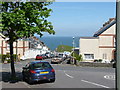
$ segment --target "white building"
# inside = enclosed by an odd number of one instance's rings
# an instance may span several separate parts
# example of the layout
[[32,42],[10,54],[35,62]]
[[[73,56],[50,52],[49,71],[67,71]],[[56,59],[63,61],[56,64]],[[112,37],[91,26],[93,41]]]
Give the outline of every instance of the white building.
[[[24,40],[26,39],[18,39],[16,43],[15,41],[13,44],[13,48],[14,54],[18,54],[16,55],[20,54],[20,58],[23,59],[35,58],[37,56],[35,55],[42,54],[46,54],[44,53],[49,52],[49,50],[47,46],[45,45],[44,44],[44,43],[40,41],[40,40],[35,37],[31,37],[31,40],[26,40],[28,39]],[[10,46],[6,39],[6,38],[1,32],[0,34],[0,54],[5,54],[10,53]]]
[[115,59],[115,39],[116,31],[115,33],[116,29],[115,31],[116,27],[116,20],[114,18],[110,18],[109,21],[102,25],[104,26],[94,34],[93,37],[81,37],[80,40],[80,53],[78,53],[82,55],[84,60],[87,61],[92,61],[96,59],[108,60],[111,61],[109,60]]
[[45,54],[46,52],[50,52],[50,51],[46,45],[37,38],[36,37],[33,37],[29,38],[28,42],[29,40],[29,47],[30,45],[29,49],[29,51],[28,49],[25,53],[24,51],[24,56],[23,56],[20,58],[24,60],[24,59],[37,58],[35,57],[39,54]]

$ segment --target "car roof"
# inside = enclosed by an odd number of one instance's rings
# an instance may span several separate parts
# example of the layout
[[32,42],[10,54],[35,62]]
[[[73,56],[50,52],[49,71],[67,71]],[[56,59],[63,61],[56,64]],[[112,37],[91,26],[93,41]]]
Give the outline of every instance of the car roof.
[[31,61],[33,62],[29,62],[32,64],[41,62],[44,63],[49,63],[46,61]]

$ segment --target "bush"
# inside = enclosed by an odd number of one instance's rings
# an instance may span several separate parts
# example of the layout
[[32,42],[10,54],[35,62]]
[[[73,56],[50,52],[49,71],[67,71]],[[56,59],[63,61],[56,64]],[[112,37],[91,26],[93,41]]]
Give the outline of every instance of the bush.
[[102,62],[102,59],[97,60],[96,58],[94,61],[95,62]]
[[[6,61],[9,63],[11,62],[10,58],[10,54],[4,54],[2,55],[1,56],[1,60],[3,64],[5,60]],[[14,61],[16,61],[16,59],[17,55],[15,54],[13,54]]]
[[0,53],[0,62],[2,62],[2,55]]
[[99,62],[99,60],[95,59],[94,62]]
[[102,59],[97,60],[100,62],[102,62]]
[[[74,52],[74,56],[76,60],[81,61],[83,61],[82,55],[81,54],[79,55]],[[73,52],[72,55],[73,57]]]

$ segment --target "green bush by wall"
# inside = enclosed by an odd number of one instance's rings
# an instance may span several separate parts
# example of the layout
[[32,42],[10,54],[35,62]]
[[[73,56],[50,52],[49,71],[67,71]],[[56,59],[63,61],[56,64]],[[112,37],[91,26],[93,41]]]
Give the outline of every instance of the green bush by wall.
[[[74,55],[75,59],[79,61],[83,61],[82,55],[79,55],[74,52]],[[73,53],[70,55],[73,56]]]
[[[3,64],[5,60],[6,61],[9,63],[11,62],[10,58],[10,54],[2,54],[4,55],[0,55],[0,59]],[[17,55],[15,54],[13,54],[14,61],[16,61]]]

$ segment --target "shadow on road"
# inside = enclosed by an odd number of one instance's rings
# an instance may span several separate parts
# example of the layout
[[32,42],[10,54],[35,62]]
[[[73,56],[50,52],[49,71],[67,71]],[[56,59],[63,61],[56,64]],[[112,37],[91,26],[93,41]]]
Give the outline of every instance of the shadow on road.
[[[27,81],[23,81],[23,79],[22,72],[16,72],[16,76],[15,80],[12,80],[11,77],[11,73],[9,72],[0,72],[0,75],[2,75],[2,79],[0,81],[3,81],[5,83],[13,83],[14,84],[20,82],[27,82],[25,83],[29,84]],[[48,80],[41,80],[43,81],[35,82],[32,84],[29,85],[32,85],[41,84],[50,83]]]
[[24,81],[22,79],[22,73],[20,72],[16,72],[16,77],[13,81],[11,78],[11,73],[9,72],[0,72],[0,73],[2,76],[1,82],[2,81],[8,83],[8,82],[11,83],[16,83],[20,81]]

